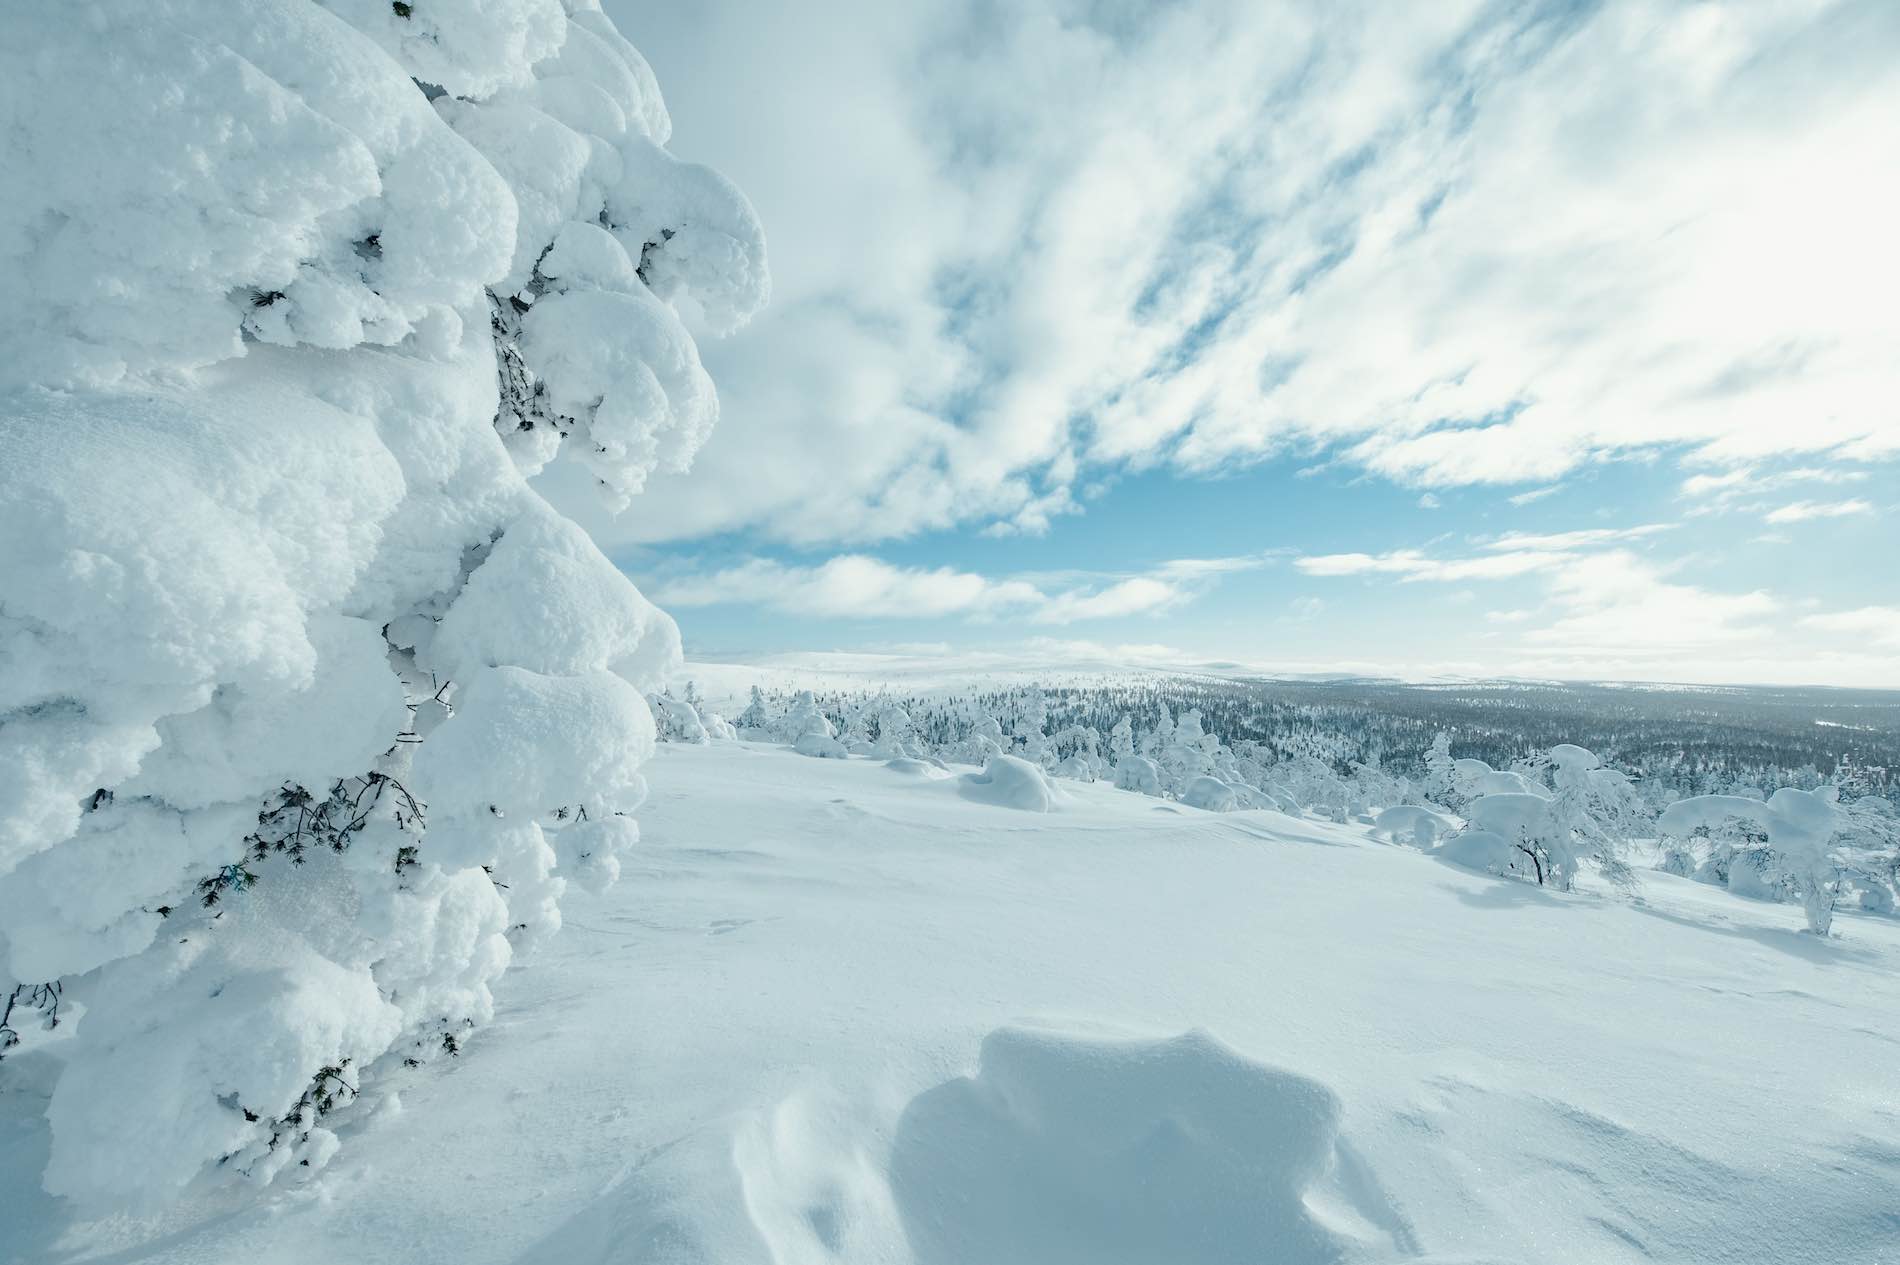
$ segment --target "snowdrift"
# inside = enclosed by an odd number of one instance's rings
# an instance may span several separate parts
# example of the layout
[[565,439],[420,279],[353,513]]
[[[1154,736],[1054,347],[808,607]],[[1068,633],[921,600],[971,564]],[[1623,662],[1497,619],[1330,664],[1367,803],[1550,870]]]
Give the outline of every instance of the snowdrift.
[[1056,809],[1064,797],[1041,768],[1017,757],[998,755],[991,757],[981,772],[962,775],[959,784],[963,797],[984,803],[1032,812],[1048,812]]
[[[1884,1098],[1900,1006],[1900,922],[1844,910],[1831,940],[1803,933],[1799,907],[1757,903],[1669,874],[1647,876],[1640,906],[1592,878],[1569,894],[1465,872],[1351,826],[1263,813],[1154,812],[1159,802],[1099,784],[1067,786],[1063,812],[1030,815],[963,798],[955,783],[897,775],[876,760],[811,761],[779,747],[678,743],[655,754],[634,883],[563,899],[564,932],[495,986],[497,1024],[456,1059],[375,1080],[329,1165],[275,1199],[239,1202],[202,1189],[162,1217],[99,1217],[39,1189],[49,1046],[9,1059],[0,1126],[0,1260],[397,1265],[440,1259],[471,1265],[607,1265],[632,1260],[718,1265],[1285,1260],[1539,1263],[1764,1260],[1876,1265],[1887,1251],[1900,1182]],[[1827,1076],[1794,1073],[1827,1050]]]

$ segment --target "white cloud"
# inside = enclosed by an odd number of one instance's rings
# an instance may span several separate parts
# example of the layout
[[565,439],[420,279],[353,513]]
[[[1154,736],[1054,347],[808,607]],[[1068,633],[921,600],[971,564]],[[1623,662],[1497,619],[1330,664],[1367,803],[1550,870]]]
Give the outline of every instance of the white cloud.
[[1051,595],[1032,612],[1031,619],[1041,623],[1066,623],[1089,619],[1108,618],[1160,611],[1186,600],[1188,594],[1173,584],[1149,577],[1133,577],[1092,592],[1071,591]]
[[668,606],[687,608],[719,604],[765,604],[787,612],[816,616],[843,617],[881,616],[898,613],[924,617],[993,612],[1011,607],[1033,607],[1045,601],[1042,592],[1022,581],[995,581],[980,575],[948,569],[901,568],[864,555],[840,555],[814,567],[795,567],[760,558],[706,575],[679,577],[664,581],[656,589],[657,600]]
[[1726,494],[1750,487],[1755,477],[1754,471],[1748,468],[1737,468],[1718,475],[1708,474],[1694,475],[1683,481],[1681,489],[1684,494],[1697,497],[1713,494]]
[[1612,543],[1633,541],[1674,529],[1673,523],[1650,523],[1621,528],[1590,528],[1557,533],[1536,534],[1509,532],[1482,543],[1482,547],[1493,551],[1567,551]]
[[1820,518],[1835,518],[1872,513],[1873,505],[1859,498],[1830,502],[1800,501],[1786,504],[1765,514],[1765,521],[1772,524],[1782,524]]
[[1644,657],[1672,655],[1683,649],[1764,637],[1770,632],[1760,621],[1779,612],[1780,604],[1764,591],[1728,595],[1668,579],[1660,567],[1623,549],[1579,557],[1550,575],[1549,592],[1563,612],[1549,624],[1525,631],[1526,642],[1572,654],[1586,653]]
[[756,558],[709,573],[675,575],[650,585],[654,598],[665,606],[684,609],[726,604],[764,606],[801,617],[882,619],[1011,618],[1039,624],[1060,624],[1158,613],[1191,600],[1222,575],[1258,564],[1254,559],[1190,559],[1163,563],[1148,574],[1117,576],[1070,572],[995,578],[951,568],[900,567],[871,556],[846,553],[809,567]]
[[[1740,467],[1718,474],[1698,474],[1685,479],[1681,485],[1681,492],[1698,502],[1687,511],[1692,515],[1738,511],[1761,513],[1772,509],[1762,497],[1781,489],[1804,484],[1838,485],[1862,483],[1871,476],[1867,470],[1840,466],[1800,466],[1764,472],[1751,467]],[[1769,521],[1791,521],[1816,515],[1797,512],[1794,517],[1777,520],[1769,513]],[[1859,500],[1844,504],[1864,505]]]
[[1267,565],[1288,551],[1277,550],[1255,554],[1212,558],[1192,558],[1167,561],[1155,569],[1157,574],[1175,580],[1199,580],[1238,572],[1254,570]]
[[868,540],[976,519],[1034,532],[1075,508],[1071,486],[1118,462],[1208,470],[1289,450],[1323,449],[1386,476],[1427,486],[1559,479],[1584,460],[1668,446],[1737,465],[1804,450],[1876,458],[1899,453],[1900,334],[1885,299],[1900,285],[1900,240],[1885,221],[1900,192],[1892,103],[1900,80],[1900,10],[1881,4],[1719,6],[1619,0],[1599,6],[1402,5],[1380,8],[1237,0],[1087,8],[1056,0],[971,8],[951,2],[635,7],[609,1],[655,64],[681,123],[681,148],[717,163],[753,196],[772,240],[777,303],[749,332],[705,349],[725,406],[697,475],[664,477],[606,540],[679,538],[750,524],[795,541]]
[[[1403,581],[1452,581],[1530,578],[1542,588],[1543,606],[1487,612],[1485,622],[1515,630],[1519,654],[1526,662],[1600,665],[1573,675],[1611,677],[1610,663],[1624,673],[1653,676],[1664,666],[1684,665],[1684,655],[1720,646],[1729,662],[1745,651],[1768,657],[1781,648],[1768,621],[1784,612],[1784,604],[1764,591],[1725,594],[1675,577],[1676,568],[1659,564],[1624,547],[1673,525],[1650,524],[1627,528],[1591,529],[1534,536],[1514,533],[1482,544],[1491,552],[1462,557],[1434,557],[1417,550],[1297,558],[1295,567],[1306,574],[1327,576],[1388,575]],[[1693,670],[1707,671],[1706,661]]]
[[1464,558],[1433,558],[1415,550],[1400,550],[1376,555],[1357,553],[1311,556],[1296,559],[1295,568],[1310,576],[1344,576],[1370,574],[1393,574],[1407,581],[1455,581],[1519,576],[1561,565],[1570,556],[1561,552],[1541,550],[1514,551]]
[[1824,632],[1844,635],[1884,646],[1900,648],[1900,607],[1867,606],[1856,609],[1807,615],[1799,621],[1802,626]]
[[1507,499],[1510,504],[1516,507],[1523,507],[1554,494],[1567,485],[1562,482],[1558,482],[1511,495]]
[[1434,510],[1441,508],[1442,503],[1436,495],[1430,492],[1426,492],[1419,497],[1417,503],[1420,508]]

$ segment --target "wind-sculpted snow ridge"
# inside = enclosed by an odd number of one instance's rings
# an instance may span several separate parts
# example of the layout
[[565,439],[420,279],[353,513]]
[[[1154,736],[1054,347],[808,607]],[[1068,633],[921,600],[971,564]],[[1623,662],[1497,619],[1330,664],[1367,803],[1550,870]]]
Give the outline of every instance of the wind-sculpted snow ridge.
[[933,1265],[1214,1265],[1245,1260],[1317,1265],[1418,1258],[1412,1229],[1370,1170],[1339,1137],[1343,1104],[1326,1084],[1249,1059],[1201,1030],[1158,1040],[1045,1027],[1004,1027],[983,1038],[974,1072],[925,1089],[899,1107],[865,1098],[868,1085],[805,1083],[763,1110],[709,1125],[634,1166],[602,1196],[521,1258],[527,1261],[657,1260],[692,1265],[878,1261]]
[[1199,1031],[1168,1040],[1107,1040],[1043,1031],[1003,1028],[984,1040],[978,1072],[926,1092],[911,1103],[897,1127],[891,1162],[892,1188],[918,1265],[950,1265],[979,1260],[1001,1265],[1112,1265],[1162,1261],[1191,1265],[1248,1260],[1314,1265],[1345,1259],[1351,1240],[1322,1221],[1303,1199],[1309,1187],[1332,1169],[1342,1104],[1331,1090],[1314,1080],[1253,1062]]
[[655,729],[644,699],[679,660],[678,629],[524,481],[557,455],[580,460],[620,506],[654,468],[686,463],[716,418],[716,401],[680,312],[717,332],[737,327],[767,295],[763,240],[748,204],[724,180],[665,151],[670,125],[649,68],[590,0],[390,4],[385,0],[106,0],[83,7],[12,5],[0,23],[0,264],[14,291],[0,324],[0,911],[0,1056],[55,1060],[47,1189],[79,1200],[162,1200],[209,1170],[261,1180],[320,1169],[337,1147],[332,1125],[376,1100],[382,1069],[455,1053],[492,1011],[491,986],[516,952],[557,930],[566,880],[605,886],[630,842]]

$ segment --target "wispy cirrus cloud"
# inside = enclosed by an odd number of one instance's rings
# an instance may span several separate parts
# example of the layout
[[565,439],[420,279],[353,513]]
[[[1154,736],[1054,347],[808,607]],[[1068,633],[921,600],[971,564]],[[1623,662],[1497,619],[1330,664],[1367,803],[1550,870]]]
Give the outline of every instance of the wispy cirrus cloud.
[[1677,577],[1683,564],[1672,566],[1636,553],[1629,546],[1675,526],[1661,523],[1619,528],[1593,528],[1542,534],[1511,533],[1476,543],[1476,550],[1462,555],[1432,555],[1419,550],[1311,556],[1295,559],[1295,569],[1312,576],[1390,576],[1402,582],[1501,581],[1531,577],[1543,592],[1542,606],[1509,608],[1486,613],[1486,622],[1512,629],[1527,652],[1576,660],[1613,655],[1625,663],[1678,656],[1687,649],[1749,641],[1765,635],[1764,621],[1784,611],[1784,603],[1763,590],[1726,594]]
[[1406,581],[1454,582],[1467,580],[1512,578],[1564,566],[1579,556],[1579,551],[1642,539],[1672,529],[1673,524],[1655,523],[1618,528],[1593,528],[1538,534],[1513,532],[1473,542],[1476,552],[1463,556],[1430,555],[1418,549],[1401,549],[1378,554],[1354,553],[1303,556],[1294,560],[1296,570],[1314,576],[1390,575]]
[[1567,485],[1562,482],[1558,482],[1520,492],[1507,497],[1507,501],[1515,507],[1522,507],[1546,498],[1562,490]]
[[1823,518],[1837,518],[1868,514],[1873,512],[1874,506],[1864,499],[1855,498],[1828,502],[1802,501],[1793,502],[1768,511],[1764,516],[1765,521],[1771,524],[1783,524]]
[[1308,576],[1333,577],[1375,574],[1393,575],[1402,580],[1450,582],[1474,579],[1493,579],[1519,576],[1557,566],[1569,555],[1547,550],[1511,551],[1456,558],[1433,557],[1416,550],[1398,550],[1380,554],[1352,553],[1310,556],[1297,559],[1294,566]]
[[1014,619],[1034,624],[1061,624],[1160,613],[1192,600],[1224,575],[1264,565],[1261,557],[1174,560],[1135,575],[1069,572],[993,577],[952,568],[903,567],[866,554],[845,554],[814,565],[793,565],[759,557],[710,572],[673,575],[650,586],[655,598],[666,606],[686,609],[717,605],[753,605],[807,618],[909,619],[954,617],[979,620]]
[[1769,524],[1782,524],[1816,518],[1844,517],[1872,511],[1873,505],[1859,498],[1830,501],[1799,500],[1776,505],[1773,498],[1797,487],[1854,486],[1871,478],[1869,470],[1849,465],[1824,466],[1804,465],[1765,470],[1746,465],[1720,472],[1691,475],[1680,484],[1680,491],[1692,501],[1685,511],[1690,516],[1744,512],[1761,516]]

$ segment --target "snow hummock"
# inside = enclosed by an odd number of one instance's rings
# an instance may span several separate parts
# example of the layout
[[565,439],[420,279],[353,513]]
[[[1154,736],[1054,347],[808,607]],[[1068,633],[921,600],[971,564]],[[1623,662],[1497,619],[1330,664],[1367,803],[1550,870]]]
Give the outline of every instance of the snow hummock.
[[913,1099],[898,1122],[890,1157],[890,1182],[914,1256],[923,1261],[983,1261],[1003,1265],[1169,1261],[1187,1265],[1253,1260],[1312,1265],[1339,1260],[1350,1243],[1333,1233],[1304,1201],[1309,1188],[1332,1168],[1342,1104],[1326,1084],[1249,1060],[1200,1030],[1165,1039],[1109,1039],[1070,1032],[1004,1027],[982,1040],[975,1074],[945,1083]]
[[1051,812],[1065,797],[1041,767],[1021,758],[999,754],[991,756],[982,771],[963,775],[960,780],[962,793],[967,799],[1032,812]]
[[1210,811],[1222,812],[1233,811],[1242,805],[1234,787],[1211,775],[1195,776],[1188,784],[1181,797],[1182,802],[1194,807]]

